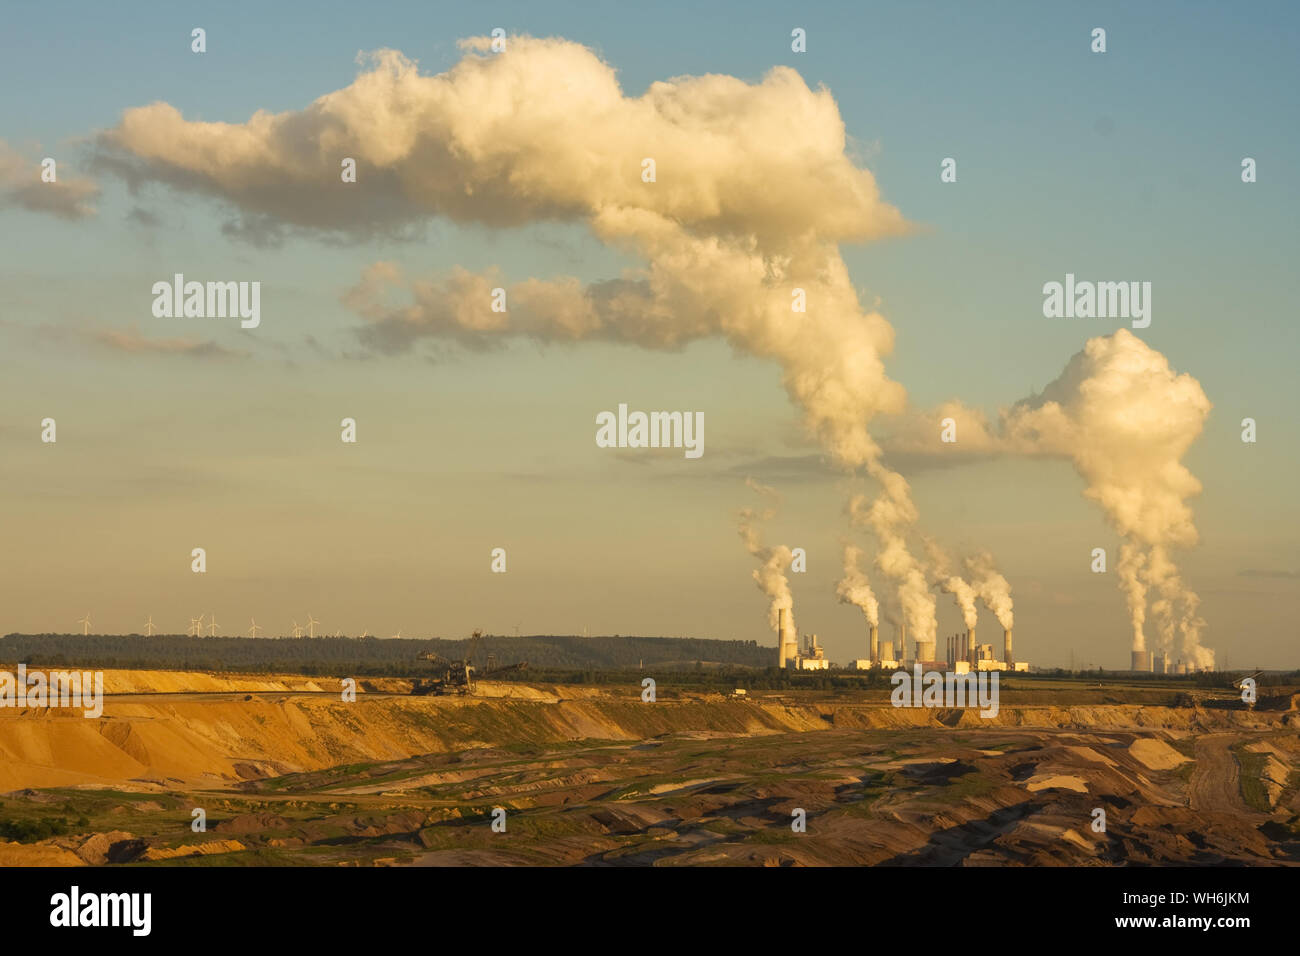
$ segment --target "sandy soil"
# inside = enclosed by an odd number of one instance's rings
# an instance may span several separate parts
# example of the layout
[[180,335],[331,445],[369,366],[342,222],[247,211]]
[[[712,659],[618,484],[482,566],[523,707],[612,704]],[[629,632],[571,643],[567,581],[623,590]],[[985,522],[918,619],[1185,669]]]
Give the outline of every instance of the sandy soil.
[[[34,844],[0,843],[0,865],[111,865],[121,862],[226,859],[275,864],[464,865],[596,864],[601,865],[1003,865],[1300,862],[1300,796],[1289,780],[1300,759],[1293,713],[1127,705],[1009,706],[990,722],[969,711],[900,710],[852,697],[834,701],[791,693],[732,700],[708,694],[644,705],[634,690],[499,685],[477,698],[405,697],[399,681],[373,681],[355,704],[277,674],[188,678],[177,672],[123,672],[111,684],[133,690],[108,698],[100,721],[48,708],[0,711],[0,819],[69,817],[73,832]],[[1251,811],[1242,796],[1242,770],[1231,749],[1237,743],[1264,757],[1250,762],[1276,806],[1271,815]],[[494,834],[486,823],[494,806],[509,809],[508,834]],[[190,832],[190,808],[207,808],[209,833]],[[807,833],[790,831],[791,811],[807,813]],[[1098,805],[1108,812],[1105,834],[1091,828]]]

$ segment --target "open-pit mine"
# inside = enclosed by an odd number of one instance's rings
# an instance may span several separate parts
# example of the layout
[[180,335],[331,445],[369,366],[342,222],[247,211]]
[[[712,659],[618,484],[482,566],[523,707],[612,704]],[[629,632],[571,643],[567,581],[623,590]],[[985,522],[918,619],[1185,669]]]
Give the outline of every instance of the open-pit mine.
[[996,717],[984,718],[973,708],[894,708],[887,689],[752,691],[744,696],[660,685],[655,702],[643,702],[639,686],[570,686],[480,681],[471,696],[412,694],[411,679],[358,679],[355,703],[341,699],[339,677],[107,670],[101,717],[51,706],[0,709],[0,865],[858,865],[985,865],[1300,864],[1300,687],[1270,688],[1253,707],[1153,685],[1117,686],[1096,680],[1007,678]]

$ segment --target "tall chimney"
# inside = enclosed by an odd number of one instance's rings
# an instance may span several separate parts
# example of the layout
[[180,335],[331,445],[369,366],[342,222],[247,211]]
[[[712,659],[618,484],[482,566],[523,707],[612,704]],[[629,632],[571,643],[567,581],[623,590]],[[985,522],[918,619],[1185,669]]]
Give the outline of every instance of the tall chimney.
[[778,608],[778,666],[783,669],[786,667],[786,658],[788,634],[788,625],[789,609],[785,608]]
[[880,660],[879,653],[879,647],[878,626],[874,624],[870,626],[870,659],[873,664],[877,664]]
[[971,627],[967,633],[967,657],[972,669],[976,668],[978,659],[977,655],[976,634],[975,628]]
[[906,622],[904,620],[900,622],[899,641],[899,646],[897,650],[898,658],[900,662],[905,659],[906,649]]
[[1012,668],[1014,664],[1013,647],[1013,640],[1012,629],[1008,628],[1004,630],[1004,662],[1008,668]]

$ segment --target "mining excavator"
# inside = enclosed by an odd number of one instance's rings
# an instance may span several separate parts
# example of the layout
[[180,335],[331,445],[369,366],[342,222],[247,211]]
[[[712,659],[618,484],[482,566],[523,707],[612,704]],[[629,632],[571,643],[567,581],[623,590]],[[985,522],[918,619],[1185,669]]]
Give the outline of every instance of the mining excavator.
[[472,634],[463,659],[451,660],[431,651],[418,656],[418,660],[433,663],[435,672],[432,677],[414,679],[411,694],[416,695],[470,695],[474,693],[477,675],[483,677],[526,669],[527,661],[496,668],[494,656],[490,661],[488,669],[479,674],[473,662],[478,645],[483,635],[481,631],[475,630]]

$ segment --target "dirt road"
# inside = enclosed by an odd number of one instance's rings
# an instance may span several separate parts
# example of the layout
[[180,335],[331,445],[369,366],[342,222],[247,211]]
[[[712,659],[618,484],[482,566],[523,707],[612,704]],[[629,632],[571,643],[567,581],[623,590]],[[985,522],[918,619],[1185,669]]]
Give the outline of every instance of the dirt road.
[[1255,813],[1246,804],[1241,794],[1239,764],[1229,748],[1241,738],[1233,734],[1209,734],[1197,738],[1195,751],[1196,765],[1189,783],[1188,793],[1190,806],[1195,810],[1229,812],[1251,815]]

